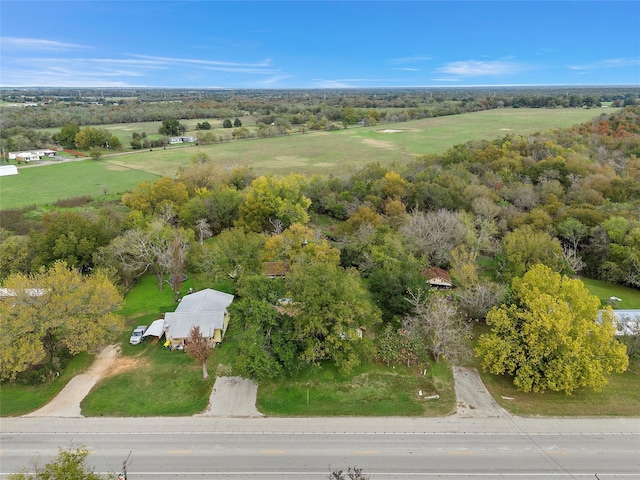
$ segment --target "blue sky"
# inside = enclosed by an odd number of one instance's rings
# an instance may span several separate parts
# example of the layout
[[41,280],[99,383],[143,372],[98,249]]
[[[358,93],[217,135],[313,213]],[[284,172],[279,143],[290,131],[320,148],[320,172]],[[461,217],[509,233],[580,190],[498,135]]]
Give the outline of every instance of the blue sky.
[[442,1],[239,1],[227,2],[205,1],[0,1],[0,86],[256,88],[359,88],[504,85],[640,85],[640,1]]

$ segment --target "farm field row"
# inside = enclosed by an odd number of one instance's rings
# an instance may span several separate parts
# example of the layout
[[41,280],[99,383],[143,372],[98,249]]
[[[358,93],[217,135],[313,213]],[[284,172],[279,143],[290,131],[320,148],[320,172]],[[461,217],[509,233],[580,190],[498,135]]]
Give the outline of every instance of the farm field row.
[[[180,167],[188,164],[196,154],[204,154],[224,168],[230,169],[239,166],[251,166],[257,174],[285,175],[289,173],[345,175],[370,162],[378,162],[383,165],[403,164],[420,155],[439,153],[453,146],[470,140],[499,138],[508,134],[527,135],[551,129],[567,127],[590,120],[602,113],[612,111],[605,109],[501,109],[376,126],[352,128],[329,132],[312,132],[287,136],[226,142],[207,145],[186,145],[108,155],[98,162],[88,160],[37,167],[31,166],[20,167],[20,175],[0,178],[2,193],[0,209],[52,203],[59,199],[83,195],[95,197],[127,191],[141,181],[163,176],[174,176]],[[117,135],[125,132],[157,130],[161,122],[143,124],[129,124],[102,126]],[[198,121],[184,121],[190,129]]]

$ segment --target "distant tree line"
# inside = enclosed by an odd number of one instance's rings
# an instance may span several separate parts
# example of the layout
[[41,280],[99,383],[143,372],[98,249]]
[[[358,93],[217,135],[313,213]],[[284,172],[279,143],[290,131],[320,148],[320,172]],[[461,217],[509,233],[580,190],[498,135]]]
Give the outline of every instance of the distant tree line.
[[363,90],[227,91],[223,92],[203,91],[196,95],[185,95],[180,91],[108,91],[107,93],[118,97],[74,97],[66,95],[64,91],[30,92],[3,90],[0,98],[7,102],[40,101],[36,107],[3,108],[3,130],[15,127],[32,128],[53,128],[72,122],[79,125],[94,125],[159,121],[168,118],[182,119],[241,118],[246,115],[272,118],[269,124],[279,117],[295,124],[295,118],[301,116],[307,121],[312,117],[319,119],[325,117],[333,121],[342,121],[342,108],[392,110],[402,118],[422,118],[426,116],[440,116],[503,107],[553,108],[558,107],[576,108],[598,106],[602,102],[613,102],[615,107],[633,105],[638,101],[640,90],[636,88],[602,88],[597,89],[577,88],[563,89],[485,89],[421,89]]

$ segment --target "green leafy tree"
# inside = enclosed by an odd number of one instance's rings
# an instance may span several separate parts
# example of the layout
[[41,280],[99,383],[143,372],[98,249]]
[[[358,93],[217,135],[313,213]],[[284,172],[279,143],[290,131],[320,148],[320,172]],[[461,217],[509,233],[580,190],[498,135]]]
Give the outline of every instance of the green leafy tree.
[[506,272],[509,279],[521,276],[532,267],[537,264],[543,264],[560,273],[565,273],[569,267],[564,259],[561,245],[558,239],[543,231],[537,230],[529,225],[525,225],[505,235],[502,246],[506,259]]
[[42,222],[44,226],[44,233],[32,231],[30,235],[35,255],[35,263],[41,265],[49,265],[56,260],[64,260],[69,267],[78,268],[84,268],[89,267],[93,264],[92,259],[94,252],[100,247],[108,244],[112,234],[105,225],[86,216],[75,212],[60,212],[54,211],[44,216]]
[[638,288],[640,285],[640,222],[620,217],[612,217],[603,223],[602,227],[606,232],[609,238],[608,251],[608,259],[601,265],[600,269],[604,277],[612,281],[626,284]]
[[199,267],[207,277],[217,280],[228,280],[237,281],[244,275],[252,275],[261,272],[262,266],[260,254],[265,242],[264,235],[253,232],[248,232],[242,229],[234,228],[222,232],[213,243],[204,245],[204,252],[201,259],[198,263]]
[[75,147],[81,150],[88,150],[94,147],[103,147],[107,143],[110,136],[108,132],[104,130],[100,130],[93,127],[85,127],[78,132],[75,137]]
[[233,125],[230,119],[226,118],[228,119],[224,119],[223,124],[223,128],[232,128],[233,126]]
[[81,275],[78,271],[69,269],[64,262],[57,262],[47,270],[43,268],[31,275],[13,274],[6,279],[3,285],[11,294],[0,298],[0,316],[3,320],[0,341],[0,380],[13,380],[19,373],[48,358],[54,368],[59,368],[59,353],[61,348],[65,348],[73,355],[82,352],[95,353],[108,342],[114,340],[122,328],[122,320],[115,312],[121,307],[123,300],[117,289],[111,282],[105,272],[99,270],[88,276]]
[[86,459],[90,453],[88,449],[83,446],[75,448],[75,451],[59,449],[58,456],[42,466],[35,460],[34,465],[35,475],[25,472],[9,475],[9,480],[106,480],[106,477],[97,474],[90,468],[86,464]]
[[512,376],[514,385],[520,390],[526,392],[563,391],[568,395],[581,388],[591,388],[599,392],[607,383],[607,375],[613,372],[624,372],[629,364],[625,346],[614,339],[615,329],[611,308],[601,311],[599,298],[590,295],[582,282],[557,273],[547,266],[539,264],[534,266],[522,277],[515,278],[512,283],[512,303],[494,309],[487,315],[487,324],[491,327],[491,331],[480,336],[476,352],[480,358],[483,369],[494,374]]
[[210,130],[211,128],[211,126],[209,122],[205,120],[205,121],[201,123],[197,123],[196,128],[198,130]]
[[315,263],[294,265],[286,278],[286,282],[296,307],[292,310],[294,320],[293,325],[293,339],[300,343],[302,351],[299,361],[309,365],[318,365],[324,361],[331,361],[343,372],[347,373],[351,371],[363,361],[373,355],[374,351],[370,337],[358,338],[358,331],[362,326],[369,330],[380,321],[380,311],[369,302],[358,275],[354,270],[345,270],[335,264],[319,262]]
[[243,194],[232,187],[226,186],[215,186],[210,190],[200,190],[196,192],[196,196],[193,197],[179,209],[179,216],[183,225],[195,225],[198,220],[205,218],[213,235],[217,235],[225,229],[231,228],[238,217],[239,208],[243,201]]
[[162,121],[162,125],[159,129],[159,133],[166,136],[177,136],[186,131],[186,128],[180,124],[179,120],[175,119],[166,119]]
[[243,125],[241,120],[239,118],[235,118],[234,123],[233,121],[233,126],[236,127],[241,127]]
[[305,224],[310,220],[307,212],[311,202],[302,192],[302,187],[303,176],[292,174],[280,179],[270,176],[263,176],[254,180],[247,192],[244,203],[239,207],[239,218],[236,225],[255,232],[276,231],[286,228],[295,223]]
[[342,122],[345,129],[350,125],[352,125],[358,122],[359,116],[357,112],[353,107],[347,106],[342,111]]
[[77,124],[73,122],[69,122],[61,127],[60,132],[54,135],[53,139],[61,145],[66,148],[76,148],[75,139],[76,135],[80,132],[80,128]]
[[118,137],[114,135],[112,135],[108,138],[107,142],[109,150],[110,149],[116,150],[118,151],[122,149],[122,143]]

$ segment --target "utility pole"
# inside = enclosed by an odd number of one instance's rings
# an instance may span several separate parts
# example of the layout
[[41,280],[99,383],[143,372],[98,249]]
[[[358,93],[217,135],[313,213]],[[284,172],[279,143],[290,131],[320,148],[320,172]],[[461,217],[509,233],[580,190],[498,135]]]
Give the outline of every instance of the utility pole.
[[127,457],[123,462],[122,470],[118,476],[117,480],[127,480],[127,463],[130,457],[132,452],[130,451],[128,456]]

